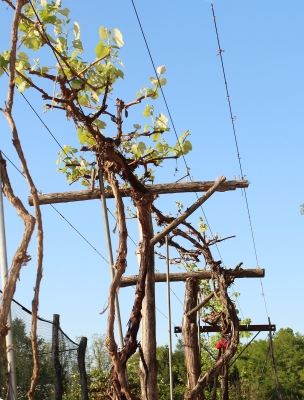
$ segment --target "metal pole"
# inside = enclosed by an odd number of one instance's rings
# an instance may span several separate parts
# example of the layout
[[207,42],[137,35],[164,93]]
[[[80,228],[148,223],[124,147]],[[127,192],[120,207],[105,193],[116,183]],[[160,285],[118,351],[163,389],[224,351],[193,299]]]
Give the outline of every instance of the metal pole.
[[[101,171],[100,164],[99,166],[98,172],[99,176],[100,189],[102,196],[102,206],[104,221],[105,230],[106,236],[106,240],[108,252],[108,257],[110,269],[111,280],[113,281],[115,273],[113,267],[114,264],[110,233],[106,201],[104,186],[103,176]],[[115,303],[116,317],[118,334],[119,340],[119,344],[121,349],[124,347],[122,327],[120,313],[119,302],[117,292],[115,298]]]
[[[0,170],[0,229],[0,263],[2,282],[2,290],[3,292],[7,281],[8,271],[5,230],[4,211],[3,203],[2,186],[1,167]],[[17,400],[17,388],[16,379],[15,356],[15,352],[13,346],[13,332],[10,328],[6,337],[7,357],[9,378],[9,382],[10,386],[9,388],[10,400]],[[12,329],[12,325],[11,310],[8,315],[8,324]]]
[[170,400],[173,400],[173,384],[172,365],[172,345],[171,324],[171,316],[170,295],[170,290],[169,269],[169,251],[168,240],[168,236],[166,236],[166,265],[167,285],[167,294],[168,314],[168,325],[169,345],[169,363],[170,383]]

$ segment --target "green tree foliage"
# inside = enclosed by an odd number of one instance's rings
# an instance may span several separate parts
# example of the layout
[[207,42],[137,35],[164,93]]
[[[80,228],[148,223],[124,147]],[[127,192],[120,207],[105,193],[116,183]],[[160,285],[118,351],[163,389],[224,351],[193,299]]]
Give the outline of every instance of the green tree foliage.
[[[96,144],[95,134],[103,136],[107,133],[107,123],[98,117],[118,123],[118,118],[107,109],[107,96],[113,92],[113,88],[116,81],[124,78],[123,64],[118,56],[120,48],[124,45],[122,33],[117,28],[108,29],[103,26],[99,28],[99,40],[95,48],[96,59],[91,62],[83,60],[84,46],[81,40],[81,29],[77,21],[72,23],[69,15],[71,11],[67,8],[63,8],[61,1],[32,0],[32,4],[25,4],[19,26],[19,38],[21,42],[17,54],[15,83],[21,93],[26,89],[34,88],[43,94],[43,98],[50,102],[43,106],[46,112],[54,107],[64,110],[67,103],[63,93],[53,96],[52,91],[48,93],[53,83],[65,86],[67,90],[72,90],[74,95],[74,104],[78,109],[81,105],[83,110],[89,108],[91,120],[86,119],[85,124],[82,113],[79,121],[73,117],[77,128],[78,137],[80,146],[87,145],[93,151]],[[148,165],[158,166],[166,158],[178,158],[192,150],[192,146],[187,137],[191,134],[188,130],[181,134],[175,145],[168,145],[162,134],[169,130],[167,117],[161,113],[155,113],[154,107],[146,101],[158,99],[160,86],[164,86],[168,81],[163,76],[166,71],[165,66],[159,66],[157,70],[157,77],[150,77],[151,86],[141,88],[136,94],[136,100],[131,102],[130,106],[144,102],[142,114],[135,118],[142,119],[142,125],[134,122],[132,131],[124,134],[119,140],[119,151],[125,157],[134,161],[134,167],[143,166],[144,170],[137,176],[145,181],[154,181],[154,172]],[[57,170],[63,172],[71,184],[79,179],[84,186],[88,186],[92,166],[92,162],[88,162],[83,155],[79,155],[79,150],[70,146],[64,146],[63,151],[59,153],[57,164],[65,164]],[[0,76],[9,69],[10,51],[6,50],[0,54]],[[55,67],[58,71],[52,76],[52,69],[45,64],[50,64],[50,60],[46,58],[46,52],[39,53],[42,47],[49,47],[50,54],[56,54]],[[128,105],[124,110],[125,118],[128,118]],[[37,25],[36,18],[41,21],[42,25]],[[71,111],[67,111],[67,117],[71,118]]]
[[[33,366],[31,343],[29,336],[26,330],[26,326],[22,319],[16,318],[13,321],[13,332],[15,353],[17,386],[18,394],[18,399],[27,399],[27,393],[29,389],[31,380],[31,374]],[[43,339],[39,337],[38,342],[38,347],[40,366],[39,381],[35,395],[35,399],[42,400],[51,399],[54,388],[54,377],[51,354],[51,344],[47,342]],[[1,398],[5,398],[6,388],[4,373],[1,379],[0,396]],[[2,371],[6,370],[5,348],[2,354]]]
[[[271,364],[271,357],[268,340],[259,340],[252,343],[236,362],[235,367],[230,373],[231,383],[231,391],[234,397],[230,397],[234,400],[239,400],[243,399],[254,400],[279,399],[276,390],[274,376]],[[275,360],[277,370],[280,383],[285,400],[300,399],[304,399],[304,336],[298,333],[295,334],[291,328],[281,329],[274,335],[273,341]]]
[[[173,352],[172,369],[172,373],[174,392],[173,390],[174,399],[178,400],[182,400],[184,394],[186,390],[187,380],[187,373],[184,361],[184,351],[183,344],[181,340],[179,340],[176,347],[175,351]],[[169,359],[169,350],[168,346],[161,346],[157,348],[158,370],[158,382],[159,400],[166,400],[170,398],[170,382]]]
[[[279,400],[276,390],[274,377],[271,362],[271,357],[268,339],[253,342],[229,370],[230,400]],[[274,336],[273,341],[275,360],[279,379],[285,400],[304,399],[304,336],[288,328],[279,330]],[[110,373],[111,362],[106,348],[104,335],[94,334],[91,338],[86,361],[90,398],[107,399],[106,393],[110,390]],[[29,386],[32,364],[30,340],[24,322],[18,318],[13,321],[14,337],[16,354],[17,379],[19,399],[25,399]],[[41,368],[39,376],[39,383],[35,397],[39,400],[47,400],[52,398],[54,386],[54,377],[49,343],[40,338],[39,345]],[[174,400],[182,400],[187,387],[187,373],[184,361],[184,346],[180,338],[173,353],[173,372]],[[170,400],[169,353],[168,346],[159,346],[157,350],[158,370],[158,387],[160,400]],[[66,382],[63,400],[81,400],[81,391],[78,368],[75,362],[68,370],[68,360],[62,359],[64,376]],[[140,359],[138,351],[128,360],[128,380],[131,392],[135,400],[141,400],[141,393],[139,373],[139,365]],[[209,341],[201,339],[201,359],[202,373],[208,370],[213,363],[217,353],[215,345],[219,337],[216,335],[211,337]],[[0,398],[5,398],[6,390],[5,377],[2,373],[0,384]],[[205,393],[206,400],[210,400],[212,396],[212,383]],[[4,353],[1,361],[4,368],[6,364]],[[220,384],[219,386],[217,399],[220,399]],[[245,344],[238,349],[239,354],[242,350]]]

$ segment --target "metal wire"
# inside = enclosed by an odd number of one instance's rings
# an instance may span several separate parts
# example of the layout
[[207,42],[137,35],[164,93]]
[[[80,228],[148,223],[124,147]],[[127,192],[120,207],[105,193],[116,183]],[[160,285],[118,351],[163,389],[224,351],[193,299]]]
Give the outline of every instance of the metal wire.
[[[212,3],[211,6],[214,23],[218,47],[218,54],[220,58],[225,88],[227,98],[232,127],[234,139],[240,171],[242,179],[244,179],[243,171],[239,149],[237,137],[236,133],[235,122],[234,124],[236,118],[233,115],[231,103],[226,76],[222,54],[224,50],[221,48],[218,31],[216,20],[216,17],[214,11],[214,7]],[[255,257],[257,266],[255,267],[259,268],[259,265],[255,240],[251,219],[246,189],[242,189],[244,190],[244,195],[248,217]],[[268,319],[269,317],[263,285],[261,278],[260,277],[260,282],[262,290],[262,294],[264,301],[265,308]]]
[[[63,215],[51,204],[50,205],[65,221],[70,225],[72,229],[76,231],[87,243],[92,248],[98,253],[101,258],[102,258],[108,263],[107,259],[89,242],[90,241],[86,239]],[[25,178],[24,174],[20,170],[8,157],[2,150],[1,152],[5,158],[9,161],[20,174]]]

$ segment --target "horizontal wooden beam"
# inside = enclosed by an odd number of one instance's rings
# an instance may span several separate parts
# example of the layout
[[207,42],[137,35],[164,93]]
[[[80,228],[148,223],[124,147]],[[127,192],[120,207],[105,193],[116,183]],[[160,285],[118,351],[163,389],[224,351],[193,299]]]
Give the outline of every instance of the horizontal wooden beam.
[[[169,273],[169,278],[170,282],[184,281],[188,278],[194,278],[200,280],[207,280],[211,279],[211,271],[201,271],[197,272],[173,273]],[[231,271],[231,274],[236,278],[263,278],[265,275],[265,270],[258,268],[256,269],[242,269],[239,271]],[[133,275],[135,276],[123,277],[121,281],[120,287],[126,287],[134,285],[137,283],[138,275]],[[155,282],[166,282],[166,273],[155,273]]]
[[[145,185],[147,189],[154,194],[186,193],[187,192],[206,192],[216,183],[213,181],[205,181],[203,182],[196,182],[174,183],[149,185]],[[48,204],[63,203],[99,199],[100,197],[100,191],[98,188],[93,190],[86,190],[66,192],[45,194],[38,195],[40,205]],[[219,186],[216,191],[221,192],[230,191],[239,188],[247,188],[249,185],[249,181],[245,180],[233,180],[231,181],[226,181]],[[131,192],[130,187],[121,187],[120,191],[123,197],[130,197]],[[112,190],[106,190],[106,198],[114,198]],[[33,197],[29,195],[28,200],[29,205],[33,206]]]
[[[275,332],[276,330],[276,325],[270,324],[272,325],[239,325],[239,331],[244,332],[244,331],[251,332],[258,331],[256,332],[266,331],[270,331]],[[209,326],[200,326],[200,332],[203,333],[221,332],[221,331],[220,327],[216,326],[217,327]],[[174,333],[182,333],[182,328],[180,327],[174,327]]]

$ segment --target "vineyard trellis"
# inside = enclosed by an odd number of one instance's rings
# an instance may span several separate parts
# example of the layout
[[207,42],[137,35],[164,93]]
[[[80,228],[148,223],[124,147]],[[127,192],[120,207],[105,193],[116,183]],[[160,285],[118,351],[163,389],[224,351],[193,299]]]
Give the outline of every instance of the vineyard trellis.
[[[203,397],[205,388],[235,354],[239,340],[239,321],[235,307],[228,294],[228,289],[237,274],[242,274],[241,263],[231,270],[222,267],[221,262],[214,259],[210,247],[230,238],[208,237],[206,233],[207,228],[201,219],[198,230],[186,220],[217,191],[231,190],[231,183],[223,176],[208,184],[200,182],[204,194],[183,212],[181,206],[177,217],[169,216],[155,207],[156,194],[148,183],[155,181],[155,169],[168,159],[183,157],[192,150],[188,131],[182,132],[175,145],[169,145],[164,137],[169,128],[167,117],[161,113],[154,115],[154,107],[146,102],[156,100],[162,87],[166,83],[164,66],[157,68],[156,78],[150,78],[152,86],[140,90],[135,99],[127,102],[117,97],[115,105],[112,110],[108,100],[116,81],[124,76],[120,68],[119,50],[124,44],[121,32],[116,27],[112,30],[100,27],[100,40],[95,49],[96,59],[90,62],[82,61],[83,46],[80,40],[80,27],[76,22],[70,30],[69,9],[61,9],[61,2],[33,1],[16,0],[16,7],[8,0],[4,0],[14,11],[11,50],[1,54],[1,69],[9,74],[8,100],[3,110],[12,131],[13,141],[30,189],[36,220],[29,214],[19,199],[14,195],[3,158],[1,163],[4,193],[24,220],[26,227],[23,240],[13,260],[13,265],[3,292],[3,298],[0,310],[0,345],[8,331],[7,318],[20,270],[29,260],[27,249],[36,221],[38,232],[37,276],[32,307],[31,339],[33,370],[27,396],[32,400],[39,381],[39,338],[37,334],[39,293],[40,283],[42,277],[43,235],[40,207],[40,197],[29,172],[13,116],[13,105],[15,85],[20,92],[30,88],[38,92],[47,103],[46,110],[63,111],[68,119],[72,118],[78,131],[79,149],[66,145],[60,154],[59,163],[64,165],[60,169],[71,183],[81,180],[85,186],[94,187],[96,167],[109,186],[107,192],[114,198],[117,211],[118,246],[116,259],[111,266],[115,271],[109,291],[108,304],[107,347],[112,360],[111,379],[115,400],[133,400],[126,377],[126,365],[131,356],[139,349],[142,365],[140,374],[142,399],[158,400],[156,346],[154,248],[156,244],[163,246],[167,237],[170,246],[177,250],[181,262],[198,264],[202,255],[210,274],[213,294],[218,303],[218,309],[211,312],[206,318],[211,324],[216,324],[223,334],[227,335],[227,347],[213,366],[204,375],[200,375],[197,351],[185,354],[189,374],[193,374],[184,397],[189,400]],[[135,207],[141,234],[138,250],[140,262],[134,301],[127,327],[122,348],[118,347],[114,336],[115,304],[118,290],[127,266],[128,234],[123,196],[130,196]],[[32,66],[27,55],[24,51],[16,52],[21,48],[26,51],[47,48],[56,60],[56,74],[51,74],[48,67],[42,66],[36,60]],[[129,109],[144,103],[143,117],[152,119],[143,128],[137,123],[131,131],[123,131],[123,123],[129,114]],[[197,279],[186,277],[186,288],[192,298],[186,311],[190,312],[195,306],[193,299],[197,297]],[[184,337],[188,336],[190,347],[196,348],[193,342],[194,335],[190,335],[195,320],[191,312],[183,325]],[[106,123],[101,118],[111,121],[117,133],[114,137],[105,134]],[[59,354],[58,349],[53,350],[56,376],[60,375]],[[248,181],[241,180],[232,182],[232,189],[248,187]],[[62,394],[62,385],[58,381],[54,387],[59,399]],[[77,154],[79,150],[85,154],[92,154],[94,162],[90,162],[82,155]],[[161,230],[155,234],[151,216],[156,217],[156,224]],[[72,29],[75,39],[69,44],[68,32]],[[140,324],[143,328],[140,345],[137,338]],[[49,88],[54,85],[58,94]],[[186,240],[190,248],[182,244]],[[164,185],[165,193],[170,186]],[[177,184],[171,191],[176,193]],[[55,320],[53,326],[59,325]]]

